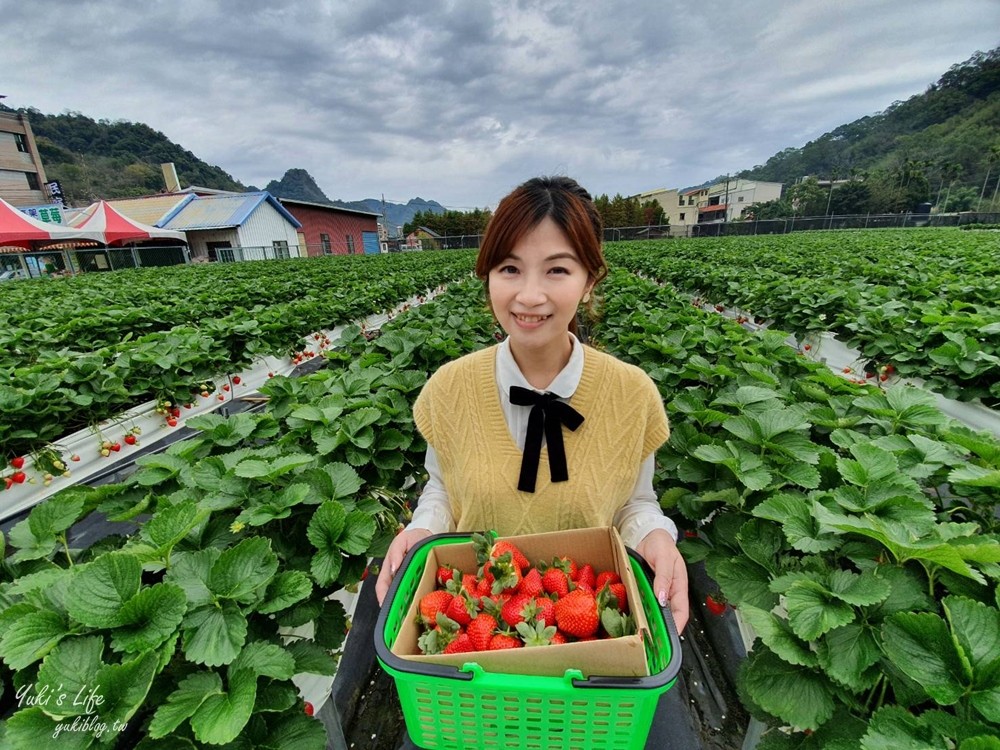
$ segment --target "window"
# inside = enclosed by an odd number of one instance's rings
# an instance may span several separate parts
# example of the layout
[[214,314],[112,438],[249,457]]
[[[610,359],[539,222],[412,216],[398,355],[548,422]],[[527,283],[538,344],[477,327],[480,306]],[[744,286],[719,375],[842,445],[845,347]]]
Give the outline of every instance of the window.
[[679,219],[680,221],[684,221],[685,219],[685,213],[683,212],[682,211],[679,215]]
[[288,242],[283,240],[277,240],[272,242],[274,253],[274,258],[290,258]]
[[37,174],[33,172],[26,172],[25,174],[27,181],[29,190],[37,191],[41,189],[40,183]]
[[28,149],[26,139],[24,134],[18,133],[14,134],[16,146],[18,151],[24,153],[28,153]]
[[347,250],[348,254],[354,254],[355,251],[354,238],[352,235],[346,235],[346,240]]
[[324,255],[328,255],[332,253],[332,247],[329,234],[321,233],[320,238],[322,247],[322,251]]
[[742,202],[744,201],[744,197],[743,196],[739,196],[737,200],[737,202]]

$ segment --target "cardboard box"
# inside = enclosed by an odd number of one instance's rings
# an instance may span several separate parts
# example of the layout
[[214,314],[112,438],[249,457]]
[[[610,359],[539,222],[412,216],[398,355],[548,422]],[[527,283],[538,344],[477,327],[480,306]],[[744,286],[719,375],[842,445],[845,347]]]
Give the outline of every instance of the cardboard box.
[[590,563],[596,571],[611,570],[617,571],[625,584],[631,612],[636,622],[638,634],[619,638],[537,647],[528,647],[503,651],[440,655],[421,655],[417,642],[422,627],[416,623],[420,598],[436,587],[436,573],[439,565],[447,565],[463,572],[475,572],[478,567],[472,542],[437,546],[429,552],[423,573],[400,630],[391,650],[398,656],[416,661],[461,667],[464,663],[475,662],[488,671],[541,676],[562,676],[568,668],[580,669],[585,676],[645,676],[649,674],[643,640],[649,637],[648,624],[625,547],[615,528],[601,527],[528,535],[505,537],[516,544],[532,564],[558,556],[570,556],[580,564]]

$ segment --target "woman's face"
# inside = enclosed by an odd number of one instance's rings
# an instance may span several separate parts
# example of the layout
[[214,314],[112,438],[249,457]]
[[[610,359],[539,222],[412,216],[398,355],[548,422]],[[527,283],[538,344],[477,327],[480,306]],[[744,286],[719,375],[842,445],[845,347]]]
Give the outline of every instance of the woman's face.
[[526,352],[532,349],[566,345],[568,325],[575,315],[582,298],[592,287],[590,276],[563,232],[554,221],[547,217],[517,243],[510,254],[489,272],[489,296],[495,316],[510,338],[513,349]]

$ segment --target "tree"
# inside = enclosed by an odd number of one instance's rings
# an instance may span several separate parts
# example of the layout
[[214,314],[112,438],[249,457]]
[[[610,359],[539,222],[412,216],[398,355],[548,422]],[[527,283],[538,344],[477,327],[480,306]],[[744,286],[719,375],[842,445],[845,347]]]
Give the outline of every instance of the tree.
[[[994,162],[1000,161],[1000,142],[992,145],[987,155],[987,170],[980,193],[976,211],[980,210]],[[996,189],[994,189],[994,202],[996,195]],[[998,178],[998,187],[1000,187],[1000,178]]]
[[823,215],[828,199],[827,192],[819,185],[816,177],[809,177],[790,187],[788,194],[794,214],[804,216],[818,216]]

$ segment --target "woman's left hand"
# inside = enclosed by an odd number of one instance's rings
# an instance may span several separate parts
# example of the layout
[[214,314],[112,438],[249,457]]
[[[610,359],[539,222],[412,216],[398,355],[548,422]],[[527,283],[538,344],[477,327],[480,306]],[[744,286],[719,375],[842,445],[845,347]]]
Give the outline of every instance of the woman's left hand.
[[671,612],[676,625],[678,634],[682,632],[689,618],[688,576],[685,562],[672,536],[664,529],[655,529],[645,536],[638,545],[636,551],[641,555],[654,571],[653,590],[662,607],[669,600]]

